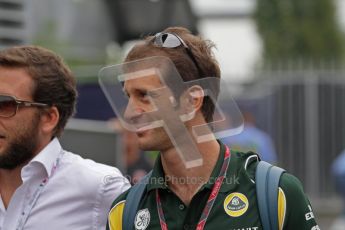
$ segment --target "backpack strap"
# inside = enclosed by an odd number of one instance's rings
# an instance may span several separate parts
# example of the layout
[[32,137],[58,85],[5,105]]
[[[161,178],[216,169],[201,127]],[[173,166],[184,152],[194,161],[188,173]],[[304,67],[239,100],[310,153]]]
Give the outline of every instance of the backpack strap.
[[151,177],[152,171],[151,171],[143,177],[140,181],[131,188],[127,196],[124,209],[122,220],[123,224],[122,223],[123,229],[124,230],[132,230],[134,225],[135,218],[140,201],[143,196],[150,177]]
[[281,176],[285,171],[285,170],[275,166],[263,161],[260,161],[257,166],[256,171],[255,178],[257,198],[260,216],[263,227],[264,230],[275,230],[279,229],[278,218],[278,203],[279,181]]

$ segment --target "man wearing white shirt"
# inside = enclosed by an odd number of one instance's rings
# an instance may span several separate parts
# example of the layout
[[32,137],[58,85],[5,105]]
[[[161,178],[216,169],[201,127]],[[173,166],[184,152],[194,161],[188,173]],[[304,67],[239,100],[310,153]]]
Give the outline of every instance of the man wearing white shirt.
[[120,194],[129,188],[129,183],[116,168],[96,163],[90,160],[86,160],[77,155],[63,150],[57,138],[61,135],[68,119],[74,113],[77,94],[75,80],[71,72],[59,57],[50,51],[39,47],[27,46],[21,46],[0,51],[0,196],[0,230],[24,229],[29,230],[89,230],[104,229],[111,202]]

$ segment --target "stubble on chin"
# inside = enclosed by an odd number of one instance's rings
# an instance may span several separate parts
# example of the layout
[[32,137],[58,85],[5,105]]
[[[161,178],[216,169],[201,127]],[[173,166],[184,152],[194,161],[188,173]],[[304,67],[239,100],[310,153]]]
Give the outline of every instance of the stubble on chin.
[[148,132],[143,135],[136,136],[138,137],[138,144],[139,148],[143,151],[164,151],[172,147],[172,143],[169,137],[166,133],[163,128],[156,128],[158,129],[148,130]]

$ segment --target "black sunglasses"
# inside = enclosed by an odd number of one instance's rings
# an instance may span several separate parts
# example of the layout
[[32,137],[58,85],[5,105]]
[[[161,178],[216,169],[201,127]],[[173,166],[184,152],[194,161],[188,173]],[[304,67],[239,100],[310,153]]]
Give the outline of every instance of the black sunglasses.
[[176,48],[182,46],[184,47],[189,57],[190,57],[197,69],[199,76],[201,76],[202,72],[191,50],[186,44],[181,37],[176,34],[172,33],[159,32],[161,33],[157,33],[154,37],[153,44],[158,47],[169,48]]
[[7,95],[0,95],[0,117],[4,117],[7,118],[15,116],[20,106],[21,107],[46,107],[49,105],[42,103],[32,102],[28,101],[20,100],[13,96]]

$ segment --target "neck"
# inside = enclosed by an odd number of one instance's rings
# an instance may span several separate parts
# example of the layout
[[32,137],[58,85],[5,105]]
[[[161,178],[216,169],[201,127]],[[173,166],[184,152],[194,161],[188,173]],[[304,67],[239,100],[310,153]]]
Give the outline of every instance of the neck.
[[185,204],[189,204],[193,197],[203,184],[205,184],[209,179],[218,159],[220,146],[216,140],[213,141],[197,144],[198,149],[203,159],[203,164],[200,166],[186,169],[182,160],[177,156],[177,152],[175,148],[170,149],[161,153],[161,158],[164,171],[167,178],[172,178],[168,182],[169,187]]
[[5,207],[7,210],[7,208],[12,196],[18,187],[22,184],[21,173],[21,172],[23,165],[12,170],[2,169],[0,169],[0,193]]

